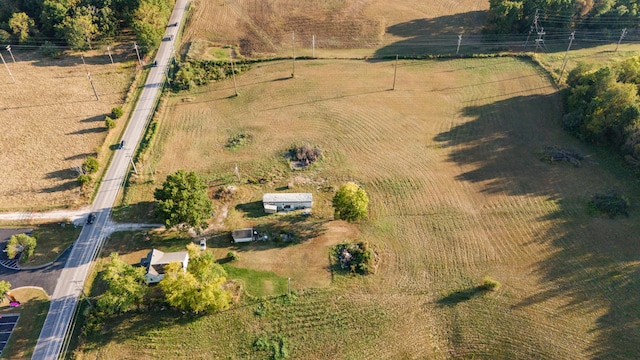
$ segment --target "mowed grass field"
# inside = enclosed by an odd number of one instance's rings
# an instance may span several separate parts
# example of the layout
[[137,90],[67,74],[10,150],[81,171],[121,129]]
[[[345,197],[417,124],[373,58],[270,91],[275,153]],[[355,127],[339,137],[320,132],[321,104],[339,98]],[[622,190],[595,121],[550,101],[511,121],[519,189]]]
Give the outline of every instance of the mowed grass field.
[[[36,51],[22,51],[14,49],[15,64],[6,53],[5,58],[16,83],[12,81],[3,65],[0,77],[0,137],[0,211],[25,210],[45,210],[54,208],[86,205],[87,199],[76,184],[77,173],[72,169],[82,164],[86,157],[98,155],[103,168],[108,158],[109,144],[104,144],[108,134],[103,120],[113,107],[122,105],[134,76],[135,68],[127,57],[128,49],[112,48],[112,55],[116,64],[112,65],[105,49],[84,53],[85,66],[79,53],[65,54],[58,58],[44,58]],[[87,77],[89,71],[101,100],[97,101]],[[125,119],[119,121],[118,127],[109,133],[116,134],[123,126]]]
[[[609,156],[586,147],[560,130],[561,97],[545,73],[525,59],[505,57],[440,61],[400,61],[393,92],[394,63],[345,60],[296,61],[296,76],[291,80],[291,61],[258,64],[237,79],[240,96],[235,98],[231,80],[167,98],[161,117],[159,131],[147,165],[156,170],[155,178],[137,182],[128,190],[126,202],[133,204],[148,202],[167,174],[182,168],[200,172],[214,189],[218,184],[231,182],[238,187],[239,196],[229,204],[226,221],[218,210],[211,224],[229,231],[235,224],[276,223],[282,218],[261,216],[253,208],[263,194],[294,183],[293,190],[313,191],[315,203],[311,220],[319,223],[318,235],[331,226],[330,190],[350,179],[363,185],[371,199],[369,216],[356,233],[344,234],[344,239],[365,239],[376,247],[380,260],[377,274],[360,279],[333,274],[333,282],[323,287],[297,280],[295,298],[275,298],[245,303],[223,313],[194,318],[177,314],[128,315],[115,321],[96,343],[89,341],[77,353],[80,359],[115,355],[124,359],[241,357],[262,358],[270,354],[252,345],[260,338],[284,344],[290,358],[546,358],[551,359],[638,358],[640,338],[638,261],[640,224],[635,206],[629,218],[610,219],[589,214],[587,203],[591,195],[605,187],[617,187],[636,205],[639,198],[636,183]],[[290,172],[281,157],[291,144],[303,141],[320,146],[325,159],[307,171]],[[546,146],[569,148],[587,155],[582,167],[542,163],[536,154]],[[247,267],[272,271],[282,277],[292,276],[291,263],[285,256],[261,269],[258,250],[238,253]],[[250,143],[233,152],[224,147],[229,138],[239,133],[251,134]],[[486,275],[502,284],[496,292],[483,292],[476,288]],[[263,185],[247,185],[246,179],[270,174],[273,178]],[[327,245],[314,255],[329,264]],[[233,181],[235,164],[243,181]],[[298,245],[283,248],[290,252]],[[216,200],[217,209],[225,206]]]

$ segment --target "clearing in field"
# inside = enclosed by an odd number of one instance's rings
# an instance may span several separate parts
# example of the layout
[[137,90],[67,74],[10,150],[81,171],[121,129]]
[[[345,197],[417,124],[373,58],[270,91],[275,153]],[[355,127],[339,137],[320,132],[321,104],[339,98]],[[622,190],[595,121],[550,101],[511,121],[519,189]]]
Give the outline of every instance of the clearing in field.
[[[146,165],[156,170],[154,177],[140,177],[127,193],[127,204],[150,202],[153,190],[170,173],[183,167],[206,176],[213,192],[223,183],[238,186],[238,196],[228,201],[217,200],[213,229],[228,230],[249,225],[278,226],[284,220],[301,227],[313,225],[320,236],[332,220],[331,196],[340,183],[351,179],[363,185],[371,198],[369,217],[354,237],[375,244],[382,263],[376,275],[361,279],[335,275],[330,286],[317,291],[308,288],[316,285],[297,282],[300,292],[292,299],[276,298],[203,318],[183,318],[173,326],[166,317],[141,315],[114,321],[122,324],[99,342],[84,347],[88,359],[104,352],[139,359],[176,356],[175,339],[179,326],[188,326],[195,335],[187,346],[197,359],[222,355],[239,357],[265,350],[253,344],[275,343],[285,346],[290,358],[429,358],[470,357],[495,358],[568,358],[639,357],[640,326],[635,315],[640,311],[638,271],[638,214],[616,220],[590,216],[586,207],[590,195],[606,186],[615,186],[636,203],[640,197],[633,182],[626,179],[606,155],[594,152],[563,132],[559,127],[560,97],[544,72],[526,60],[502,58],[438,61],[400,61],[395,91],[391,91],[394,70],[392,62],[321,60],[298,61],[296,78],[290,79],[291,62],[260,63],[238,78],[240,96],[233,98],[233,83],[223,82],[169,98],[161,116],[157,139]],[[314,194],[313,216],[299,224],[276,215],[263,216],[260,203],[262,193],[288,189]],[[292,172],[282,156],[292,144],[304,141],[322,148],[324,159],[306,171]],[[294,262],[304,268],[303,259],[282,256],[300,245],[291,245],[268,254],[281,262],[261,262],[248,251],[239,254],[245,265],[290,277]],[[546,146],[570,147],[588,156],[583,167],[540,162],[537,153]],[[485,292],[478,287],[486,275],[502,285],[496,292]],[[231,150],[225,145],[239,134],[250,134],[250,142]],[[311,243],[319,239],[308,233],[302,242]],[[327,250],[318,249],[316,256],[328,259]],[[145,333],[129,331],[144,325]]]
[[[3,67],[0,78],[0,142],[0,211],[23,210],[43,210],[54,208],[84,205],[87,200],[77,185],[74,167],[81,165],[87,156],[98,156],[103,168],[108,158],[109,144],[104,144],[108,137],[104,119],[113,107],[122,105],[136,70],[132,64],[128,47],[116,48],[112,47],[111,51],[116,65],[112,65],[106,51],[95,51],[84,53],[85,66],[80,53],[65,54],[58,58],[46,58],[36,51],[13,51],[16,61],[7,63],[15,80],[15,84]],[[86,73],[90,73],[101,100],[97,101]],[[126,119],[120,119],[117,128],[111,131],[112,137],[122,128]]]

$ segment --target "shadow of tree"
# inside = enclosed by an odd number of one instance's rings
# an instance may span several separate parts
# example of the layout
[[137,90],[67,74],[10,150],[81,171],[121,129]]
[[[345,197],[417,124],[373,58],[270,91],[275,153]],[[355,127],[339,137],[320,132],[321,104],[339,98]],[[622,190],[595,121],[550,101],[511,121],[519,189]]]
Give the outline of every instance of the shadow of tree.
[[264,217],[268,215],[264,210],[262,201],[261,200],[248,203],[244,203],[236,205],[235,208],[237,210],[244,213],[246,217],[251,218],[257,218]]
[[[465,107],[461,114],[473,119],[439,134],[433,139],[449,150],[448,161],[458,164],[461,170],[456,180],[475,184],[485,193],[545,199],[555,205],[556,210],[539,217],[536,221],[552,223],[544,233],[533,235],[533,240],[551,248],[547,254],[539,254],[539,259],[534,265],[540,289],[513,305],[514,310],[560,303],[563,307],[550,310],[562,318],[564,312],[572,313],[568,319],[579,318],[581,313],[590,314],[594,320],[587,320],[589,328],[584,334],[589,340],[585,355],[595,359],[606,358],[640,358],[640,277],[640,221],[633,211],[629,219],[612,219],[590,216],[586,208],[588,195],[605,186],[617,186],[635,204],[640,197],[635,180],[612,163],[610,155],[580,143],[561,131],[548,129],[559,128],[560,98],[557,93],[549,95],[518,96],[484,105]],[[542,163],[536,155],[536,151],[550,144],[566,146],[592,155],[591,161],[581,168]],[[477,295],[475,288],[453,293],[439,300],[439,304],[452,305],[468,300]],[[557,109],[545,117],[538,109]]]
[[487,291],[480,286],[477,286],[472,288],[456,291],[444,297],[437,300],[436,304],[443,306],[451,306],[456,305],[459,303],[467,301],[473,298],[483,294]]
[[51,179],[68,180],[75,179],[78,175],[78,173],[72,168],[68,168],[66,169],[58,170],[47,173],[45,176],[46,179]]

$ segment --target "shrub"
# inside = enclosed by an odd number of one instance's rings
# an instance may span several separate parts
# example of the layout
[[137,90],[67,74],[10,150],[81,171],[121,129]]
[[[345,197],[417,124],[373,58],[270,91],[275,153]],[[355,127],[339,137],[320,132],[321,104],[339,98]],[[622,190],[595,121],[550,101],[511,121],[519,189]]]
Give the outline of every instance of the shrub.
[[311,147],[311,145],[307,143],[303,145],[296,145],[292,147],[289,151],[289,156],[293,159],[301,162],[305,165],[309,165],[314,162],[321,158],[323,152],[317,147]]
[[610,218],[614,218],[615,216],[620,214],[628,216],[629,200],[620,194],[615,190],[610,190],[603,193],[595,193],[589,203],[590,207],[602,213],[607,214]]
[[99,164],[96,158],[92,156],[91,156],[86,159],[82,165],[82,168],[86,175],[87,174],[92,174],[97,172],[99,168]]
[[79,185],[83,187],[87,185],[91,182],[92,179],[90,175],[89,175],[82,174],[77,177],[77,181]]
[[116,122],[111,118],[107,116],[106,118],[105,116],[105,125],[108,129],[112,129],[116,127]]
[[375,255],[374,251],[370,248],[366,242],[361,242],[354,244],[342,244],[335,247],[335,255],[339,264],[342,269],[355,273],[366,275],[374,272],[374,265]]
[[114,107],[111,112],[111,117],[114,119],[118,119],[122,117],[123,115],[123,111],[122,107],[118,106],[119,107]]
[[49,41],[45,41],[40,47],[39,49],[41,53],[44,57],[56,57],[61,55],[62,54],[62,50],[60,47]]
[[227,258],[233,260],[231,261],[235,261],[239,259],[238,254],[233,251],[229,251],[227,254]]
[[481,289],[487,291],[494,291],[498,289],[501,285],[500,283],[494,280],[489,277],[484,277],[483,282],[480,286]]
[[241,147],[245,145],[250,142],[251,138],[251,135],[247,134],[243,132],[243,133],[238,134],[233,136],[228,139],[226,144],[225,147],[226,147],[233,150]]

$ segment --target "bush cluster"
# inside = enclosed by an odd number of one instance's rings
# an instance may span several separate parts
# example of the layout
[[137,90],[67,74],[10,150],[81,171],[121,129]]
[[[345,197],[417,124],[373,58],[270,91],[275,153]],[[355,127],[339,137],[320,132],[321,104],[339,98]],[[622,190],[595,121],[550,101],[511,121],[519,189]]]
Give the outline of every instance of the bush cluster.
[[358,273],[364,275],[366,275],[374,272],[374,267],[375,253],[366,242],[359,242],[354,244],[352,243],[343,244],[339,245],[334,248],[334,253],[339,264],[342,269],[350,271],[352,273]]
[[[175,91],[188,90],[198,86],[205,85],[213,81],[218,81],[232,76],[233,73],[231,63],[227,61],[213,60],[195,60],[191,59],[178,65],[178,69],[175,74],[172,83],[172,89]],[[234,64],[234,68],[236,75],[249,69],[249,63],[243,61]]]
[[565,95],[566,113],[563,117],[562,124],[565,129],[583,141],[617,149],[621,155],[631,163],[637,163],[640,158],[640,98],[638,94],[638,87],[640,83],[640,58],[633,58],[611,66],[607,66],[597,69],[585,64],[580,64],[569,73],[567,80],[569,87]]
[[606,214],[611,218],[613,218],[618,215],[624,215],[628,217],[629,200],[614,190],[610,190],[602,193],[597,193],[593,195],[589,203],[589,206],[600,212]]
[[316,146],[317,147],[312,147],[310,144],[306,143],[302,145],[294,145],[289,151],[289,155],[292,159],[303,162],[305,165],[309,165],[314,162],[318,160],[322,157],[322,150]]
[[250,142],[252,137],[248,134],[243,132],[235,135],[229,138],[226,143],[225,146],[226,147],[233,150],[241,147],[245,145]]

